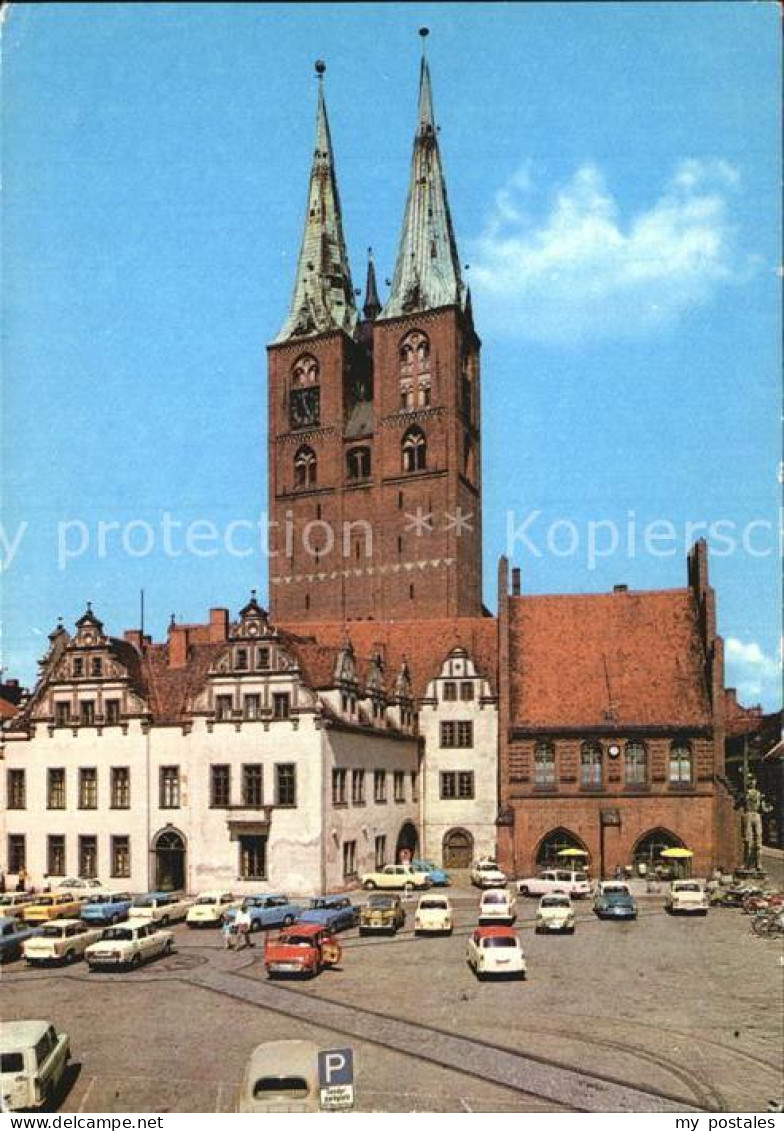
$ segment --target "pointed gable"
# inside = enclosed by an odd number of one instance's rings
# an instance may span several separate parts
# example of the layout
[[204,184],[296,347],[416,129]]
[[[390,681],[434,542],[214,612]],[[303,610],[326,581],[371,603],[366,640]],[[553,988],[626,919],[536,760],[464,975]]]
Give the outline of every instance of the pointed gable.
[[411,313],[464,304],[464,289],[439,148],[433,108],[430,75],[427,60],[423,55],[421,66],[418,119],[404,221],[390,295],[380,315],[383,320]]
[[319,79],[315,152],[311,171],[305,224],[290,311],[275,341],[281,343],[294,338],[302,338],[334,330],[341,330],[353,335],[357,319],[354,296],[343,230],[341,209],[323,87],[324,63],[317,63],[316,68]]

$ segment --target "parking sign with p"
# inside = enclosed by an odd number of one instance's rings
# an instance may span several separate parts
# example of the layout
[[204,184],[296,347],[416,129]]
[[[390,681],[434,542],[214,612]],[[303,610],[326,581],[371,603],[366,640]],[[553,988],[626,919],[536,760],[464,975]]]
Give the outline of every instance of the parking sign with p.
[[320,1051],[318,1055],[318,1066],[321,1109],[327,1111],[352,1110],[354,1105],[354,1076],[353,1049],[347,1048]]

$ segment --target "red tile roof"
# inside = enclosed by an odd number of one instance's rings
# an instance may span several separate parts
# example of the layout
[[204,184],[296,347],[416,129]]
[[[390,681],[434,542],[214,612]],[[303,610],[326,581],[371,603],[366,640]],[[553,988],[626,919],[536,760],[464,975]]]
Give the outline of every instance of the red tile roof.
[[[704,657],[691,590],[675,590],[582,595],[528,596],[510,598],[510,709],[512,726],[573,728],[627,724],[695,727],[710,725],[711,714],[703,670]],[[608,720],[607,711],[612,707],[615,718]]]
[[476,664],[480,674],[490,682],[494,695],[498,685],[498,622],[494,617],[478,618],[456,618],[421,621],[377,621],[369,620],[334,623],[311,622],[285,625],[286,629],[300,637],[312,637],[327,648],[336,649],[348,638],[353,644],[363,676],[367,662],[376,650],[380,649],[385,666],[385,680],[388,687],[392,686],[404,660],[408,663],[415,699],[425,697],[428,683],[438,674],[445,659],[454,648],[462,646]]

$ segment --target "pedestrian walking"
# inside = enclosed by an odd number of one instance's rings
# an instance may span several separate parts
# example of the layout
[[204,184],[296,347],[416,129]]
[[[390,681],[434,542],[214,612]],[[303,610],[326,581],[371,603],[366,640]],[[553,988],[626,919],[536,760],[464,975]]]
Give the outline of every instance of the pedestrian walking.
[[237,932],[237,949],[240,950],[253,945],[250,939],[251,923],[250,913],[245,908],[240,908],[236,916],[234,921]]
[[229,950],[234,949],[236,938],[236,929],[232,919],[226,918],[223,923],[222,931],[224,942],[224,949]]
[[0,870],[0,894],[6,894],[6,877],[4,872]]

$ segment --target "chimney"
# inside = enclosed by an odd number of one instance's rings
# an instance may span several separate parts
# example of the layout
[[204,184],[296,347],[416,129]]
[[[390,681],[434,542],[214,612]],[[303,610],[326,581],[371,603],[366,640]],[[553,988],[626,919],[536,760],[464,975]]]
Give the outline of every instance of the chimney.
[[144,642],[144,638],[141,630],[137,629],[132,630],[126,630],[124,633],[124,640],[130,643],[140,652],[143,650]]
[[512,596],[517,597],[521,596],[521,569],[515,566],[512,570]]
[[188,630],[187,626],[172,624],[170,628],[168,644],[168,667],[173,668],[183,668],[187,666],[188,654]]
[[229,611],[224,608],[210,608],[209,635],[210,643],[221,643],[228,640],[229,622]]

